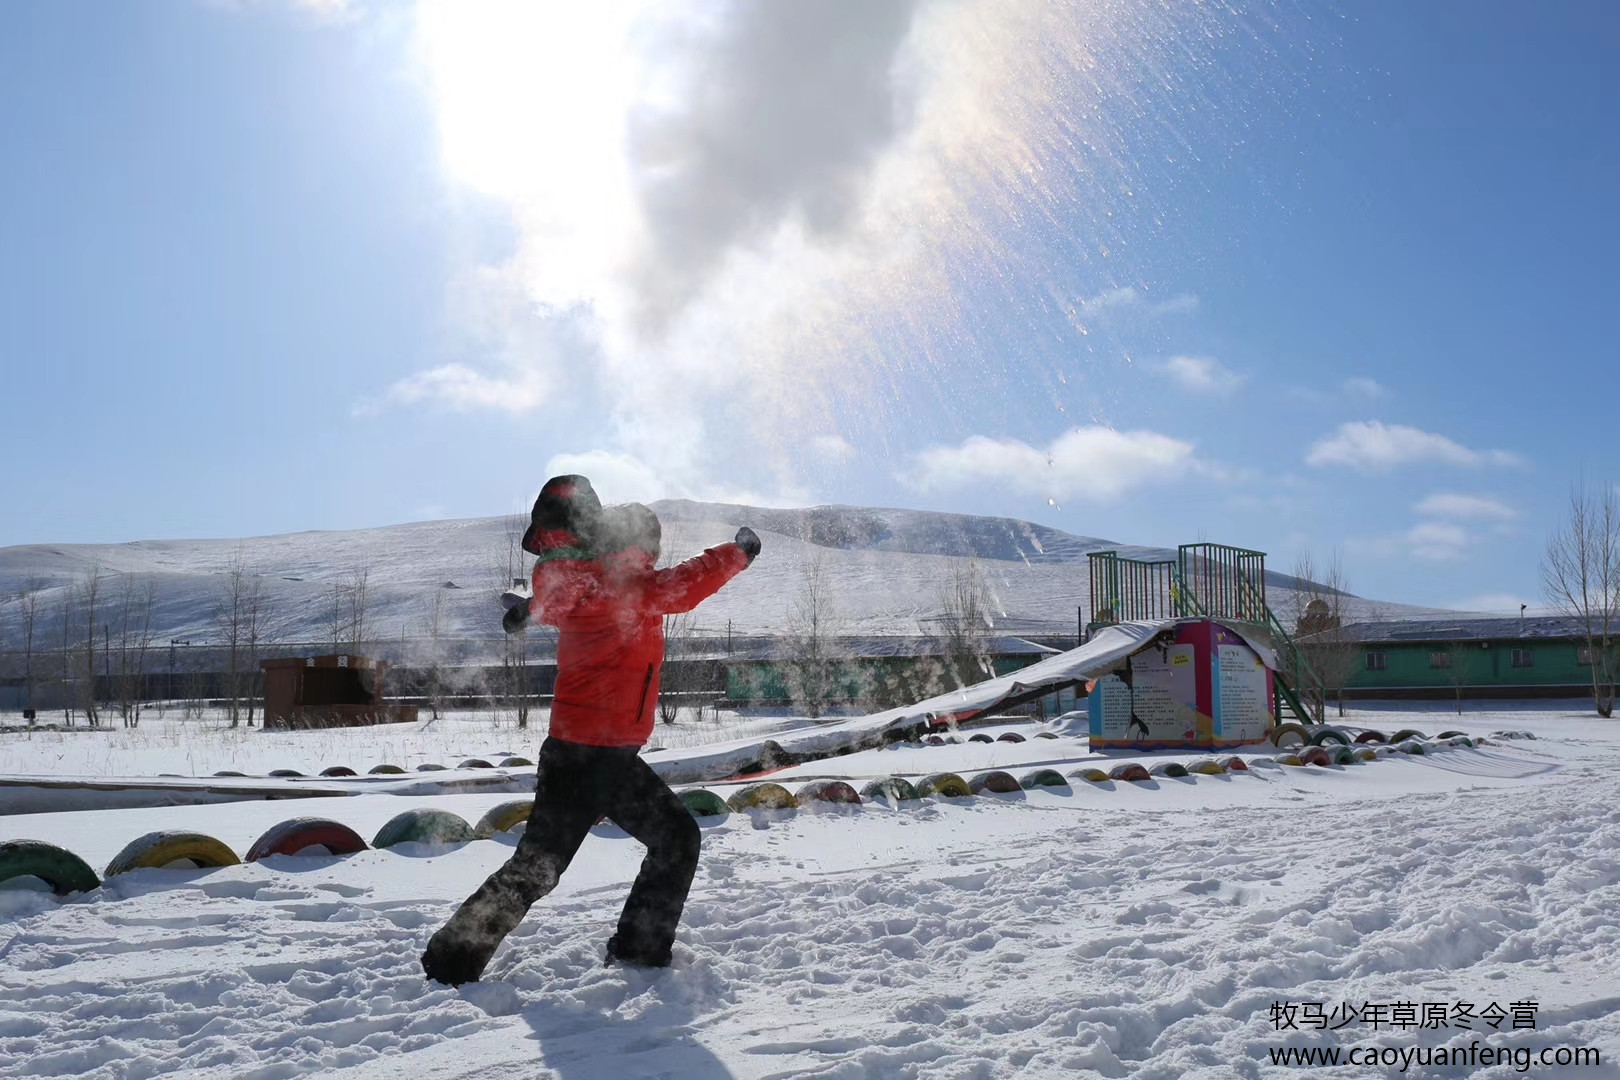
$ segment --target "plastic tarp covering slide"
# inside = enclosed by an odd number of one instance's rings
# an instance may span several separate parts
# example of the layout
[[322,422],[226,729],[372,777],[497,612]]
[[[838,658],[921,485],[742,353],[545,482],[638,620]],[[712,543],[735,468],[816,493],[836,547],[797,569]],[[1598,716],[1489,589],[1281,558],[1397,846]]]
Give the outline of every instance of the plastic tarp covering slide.
[[[1000,704],[1109,674],[1164,631],[1182,623],[1204,620],[1175,619],[1158,621],[1121,623],[1100,629],[1084,645],[1046,658],[1028,667],[907,706],[837,723],[773,735],[773,743],[787,753],[806,760],[855,749],[882,745],[897,733],[926,725],[962,720],[990,711]],[[699,748],[668,760],[647,761],[666,782],[687,783],[721,779],[751,768],[770,767],[761,757],[762,742],[756,739]],[[1240,635],[1270,668],[1276,669],[1276,658],[1270,642],[1252,626],[1210,619]]]

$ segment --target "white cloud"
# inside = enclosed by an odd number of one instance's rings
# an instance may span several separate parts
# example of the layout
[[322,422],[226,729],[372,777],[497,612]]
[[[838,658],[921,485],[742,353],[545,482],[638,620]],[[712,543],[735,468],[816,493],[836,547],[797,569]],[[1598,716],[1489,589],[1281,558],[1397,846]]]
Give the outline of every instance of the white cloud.
[[1505,521],[1517,518],[1517,511],[1494,498],[1454,493],[1435,493],[1425,498],[1414,506],[1414,511],[1422,516],[1463,520],[1486,520]]
[[1105,290],[1092,296],[1079,299],[1077,303],[1079,309],[1088,314],[1099,315],[1111,312],[1144,314],[1154,316],[1191,313],[1199,308],[1199,298],[1192,294],[1176,294],[1161,300],[1152,299],[1134,287],[1126,286]]
[[987,483],[999,485],[1017,492],[1062,500],[1077,495],[1107,500],[1144,484],[1169,481],[1203,469],[1192,457],[1193,445],[1152,431],[1123,432],[1100,426],[1078,428],[1061,436],[1043,450],[1018,440],[972,436],[956,446],[934,446],[916,455],[912,471],[901,479],[924,491]]
[[355,409],[359,415],[378,413],[383,405],[437,404],[456,412],[495,411],[520,415],[531,411],[546,401],[548,385],[546,375],[538,368],[521,369],[502,375],[490,375],[462,364],[449,364],[412,375],[393,384],[377,399],[361,402]]
[[1220,395],[1229,394],[1246,381],[1246,376],[1237,374],[1228,369],[1217,360],[1210,358],[1183,356],[1175,356],[1164,362],[1163,369],[1185,390],[1197,394]]
[[1466,529],[1455,524],[1442,522],[1421,522],[1410,529],[1405,535],[1406,544],[1414,557],[1436,561],[1450,561],[1459,557],[1471,544],[1473,539]]
[[1365,377],[1351,377],[1342,383],[1341,388],[1345,395],[1361,398],[1365,400],[1378,400],[1387,394],[1386,388],[1373,379]]
[[1342,423],[1335,433],[1313,444],[1306,456],[1306,463],[1315,466],[1341,465],[1371,471],[1383,471],[1399,466],[1415,464],[1447,464],[1468,467],[1478,467],[1487,464],[1522,466],[1523,460],[1513,453],[1497,450],[1479,451],[1464,446],[1444,436],[1403,425],[1386,425],[1378,420]]

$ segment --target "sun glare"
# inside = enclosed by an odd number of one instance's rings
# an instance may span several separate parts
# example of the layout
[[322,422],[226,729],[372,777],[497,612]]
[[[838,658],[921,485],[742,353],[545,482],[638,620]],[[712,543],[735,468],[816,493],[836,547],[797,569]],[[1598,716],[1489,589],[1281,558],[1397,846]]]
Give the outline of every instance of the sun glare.
[[534,2],[530,0],[426,0],[419,9],[418,42],[435,101],[442,159],[448,174],[471,189],[511,203],[526,230],[550,235],[554,241],[547,262],[568,261],[576,278],[606,257],[632,222],[634,210],[626,158],[626,124],[637,89],[638,74],[630,36],[642,6],[629,3]]

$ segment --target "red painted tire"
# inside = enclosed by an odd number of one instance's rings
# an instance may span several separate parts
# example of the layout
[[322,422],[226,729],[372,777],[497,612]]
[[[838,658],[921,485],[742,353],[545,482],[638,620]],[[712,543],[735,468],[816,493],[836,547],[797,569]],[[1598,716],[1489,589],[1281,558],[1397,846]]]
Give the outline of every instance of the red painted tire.
[[1388,741],[1387,736],[1381,731],[1369,729],[1361,732],[1355,736],[1354,741],[1361,744],[1374,743],[1382,744]]
[[859,805],[862,801],[858,792],[848,783],[838,780],[822,780],[809,783],[800,788],[796,794],[796,798],[801,805],[813,801],[840,804]]
[[296,856],[304,849],[313,846],[325,846],[332,855],[347,855],[366,850],[369,845],[349,827],[333,820],[316,817],[303,817],[282,822],[272,827],[253,844],[244,857],[244,862],[256,862],[270,855]]
[[369,774],[374,775],[398,775],[406,773],[404,769],[396,765],[384,763],[373,767],[369,770]]
[[1007,732],[997,737],[996,741],[1000,742],[1017,743],[1021,743],[1026,741],[1024,736],[1015,732]]
[[323,777],[352,777],[358,775],[354,770],[345,766],[331,766],[321,771],[320,775]]
[[1224,767],[1227,772],[1236,772],[1249,771],[1249,768],[1244,759],[1236,755],[1231,755],[1217,759],[1217,763]]
[[489,761],[478,758],[471,758],[463,761],[457,768],[460,769],[490,769],[495,767]]
[[1109,773],[1109,778],[1118,781],[1131,781],[1135,782],[1150,781],[1152,777],[1148,770],[1139,763],[1129,762],[1115,766]]
[[1318,746],[1308,746],[1301,749],[1296,753],[1302,764],[1326,767],[1334,764],[1334,759],[1324,747]]
[[994,770],[974,775],[967,781],[970,789],[975,795],[989,793],[996,794],[1017,792],[1022,790],[1016,777],[1004,771]]

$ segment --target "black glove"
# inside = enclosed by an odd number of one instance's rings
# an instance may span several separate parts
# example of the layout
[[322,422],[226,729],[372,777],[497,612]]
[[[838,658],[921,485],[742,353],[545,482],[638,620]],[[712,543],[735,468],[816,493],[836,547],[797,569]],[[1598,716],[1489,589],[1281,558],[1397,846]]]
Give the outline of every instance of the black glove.
[[742,526],[736,533],[735,542],[744,552],[750,564],[757,556],[761,549],[761,542],[756,533],[750,527]]
[[508,634],[517,633],[523,629],[530,617],[529,604],[526,600],[510,607],[505,613],[502,620],[503,629]]

